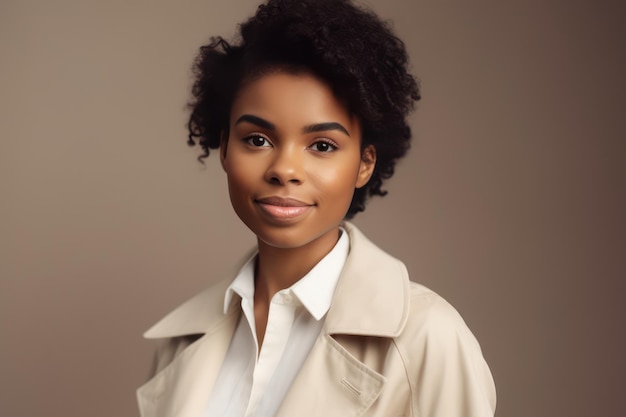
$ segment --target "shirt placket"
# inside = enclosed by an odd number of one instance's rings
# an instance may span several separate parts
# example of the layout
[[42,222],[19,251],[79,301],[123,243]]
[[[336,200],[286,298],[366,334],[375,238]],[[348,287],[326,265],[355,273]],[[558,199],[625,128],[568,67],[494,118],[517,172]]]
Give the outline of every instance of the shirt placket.
[[[246,412],[246,416],[253,416],[267,385],[271,379],[283,354],[286,347],[293,324],[295,315],[295,306],[293,302],[294,298],[290,290],[284,290],[275,294],[271,301],[263,343],[259,350],[258,343],[256,343],[257,349],[257,361],[254,368],[252,389],[248,406]],[[250,326],[254,329],[254,321]]]

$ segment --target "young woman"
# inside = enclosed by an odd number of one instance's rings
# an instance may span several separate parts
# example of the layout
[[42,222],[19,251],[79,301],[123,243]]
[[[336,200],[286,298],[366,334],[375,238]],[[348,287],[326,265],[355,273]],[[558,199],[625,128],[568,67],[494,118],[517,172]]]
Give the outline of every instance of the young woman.
[[395,163],[409,148],[410,130],[404,119],[419,96],[417,84],[408,71],[404,45],[376,15],[341,0],[271,0],[240,28],[241,36],[235,45],[217,37],[199,52],[189,126],[189,144],[200,144],[206,157],[215,148],[228,179],[229,192],[234,211],[257,237],[258,249],[234,278],[227,277],[173,311],[148,331],[146,337],[160,339],[153,377],[137,392],[142,417],[271,416],[359,416],[484,417],[494,415],[496,389],[477,342],[457,312],[438,295],[411,281],[403,264],[375,246],[345,219],[363,210],[367,196],[384,195],[381,184],[393,174]]

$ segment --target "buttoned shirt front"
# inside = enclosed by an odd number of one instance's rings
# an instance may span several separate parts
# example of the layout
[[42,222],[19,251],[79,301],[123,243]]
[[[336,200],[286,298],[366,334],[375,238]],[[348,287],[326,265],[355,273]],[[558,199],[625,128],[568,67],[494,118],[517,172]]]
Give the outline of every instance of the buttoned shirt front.
[[224,314],[229,310],[231,303],[240,301],[243,314],[239,320],[205,412],[205,417],[219,416],[238,417],[267,417],[274,416],[283,398],[310,351],[323,325],[323,319],[330,307],[334,291],[349,251],[349,235],[342,230],[340,238],[333,249],[309,272],[292,286],[276,293],[271,300],[267,324],[262,347],[258,346],[254,313],[254,273],[256,255],[249,259],[225,293]]

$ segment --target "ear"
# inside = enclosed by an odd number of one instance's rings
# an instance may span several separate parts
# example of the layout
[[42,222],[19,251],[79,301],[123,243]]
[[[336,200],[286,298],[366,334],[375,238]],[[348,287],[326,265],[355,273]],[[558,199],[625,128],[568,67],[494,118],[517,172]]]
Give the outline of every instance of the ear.
[[373,173],[375,167],[376,161],[376,151],[373,145],[367,145],[361,154],[361,160],[356,184],[356,188],[360,188],[366,185],[370,179]]
[[222,167],[225,172],[227,172],[226,165],[226,161],[228,138],[227,134],[223,131],[220,136],[220,146],[219,150],[220,156],[220,160]]

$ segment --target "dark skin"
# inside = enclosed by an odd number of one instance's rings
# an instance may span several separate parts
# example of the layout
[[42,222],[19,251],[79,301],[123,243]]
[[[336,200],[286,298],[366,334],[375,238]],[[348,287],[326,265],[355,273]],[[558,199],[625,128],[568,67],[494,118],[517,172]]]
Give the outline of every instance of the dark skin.
[[307,273],[332,249],[339,239],[339,229],[337,228],[336,233],[331,233],[324,237],[324,241],[319,241],[312,245],[291,249],[280,249],[267,245],[259,245],[259,253],[255,277],[254,309],[256,330],[259,347],[262,345],[268,318],[271,299],[278,291],[290,287]]
[[222,143],[221,162],[227,175],[231,202],[239,217],[256,234],[259,250],[255,272],[254,314],[258,346],[263,344],[272,297],[279,291],[290,287],[309,272],[335,245],[339,237],[339,227],[350,205],[355,189],[363,186],[370,180],[376,161],[376,154],[372,145],[361,150],[360,123],[334,95],[330,87],[320,80],[306,73],[294,74],[274,72],[244,86],[239,92],[231,110],[231,124],[228,138]]

